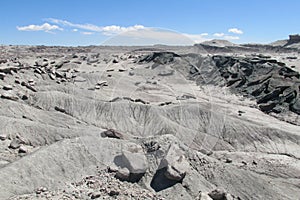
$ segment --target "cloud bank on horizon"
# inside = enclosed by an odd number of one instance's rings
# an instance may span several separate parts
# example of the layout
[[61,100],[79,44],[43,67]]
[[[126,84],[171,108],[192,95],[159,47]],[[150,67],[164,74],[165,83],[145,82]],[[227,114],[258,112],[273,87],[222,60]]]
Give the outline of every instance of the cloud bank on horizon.
[[170,44],[174,45],[179,44],[183,45],[188,44],[200,43],[209,40],[215,39],[234,40],[238,40],[241,38],[238,36],[244,33],[241,29],[235,28],[228,28],[227,33],[221,32],[211,34],[207,33],[192,34],[188,33],[179,33],[175,31],[162,28],[157,28],[149,27],[142,25],[138,24],[130,26],[117,26],[119,25],[100,26],[96,25],[87,23],[83,24],[70,22],[70,21],[52,18],[48,18],[43,20],[46,22],[40,25],[33,24],[22,26],[18,26],[16,27],[18,31],[43,31],[47,33],[56,34],[63,31],[70,32],[74,34],[79,34],[87,36],[91,35],[100,34],[107,37],[115,37],[121,35],[124,40],[128,40],[129,38],[133,38],[136,40],[141,38],[148,41],[147,44],[154,43],[158,44],[160,42],[166,44]]

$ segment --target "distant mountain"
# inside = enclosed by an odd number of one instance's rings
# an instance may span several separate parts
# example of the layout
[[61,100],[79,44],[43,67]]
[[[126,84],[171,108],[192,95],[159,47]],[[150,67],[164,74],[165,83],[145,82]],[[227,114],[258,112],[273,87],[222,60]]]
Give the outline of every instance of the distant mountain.
[[247,44],[235,44],[229,41],[225,40],[220,40],[216,39],[193,45],[195,46],[204,49],[206,52],[211,53],[231,53],[252,52],[259,53],[259,52],[263,53],[268,52],[272,53],[273,52],[284,52],[282,53],[294,52],[300,50],[300,35],[289,35],[289,39],[281,40],[276,41],[268,44],[257,44],[253,43]]
[[274,46],[283,46],[287,44],[288,42],[287,38],[286,40],[278,40],[274,42],[270,43],[269,44],[269,45]]
[[202,45],[206,45],[220,47],[225,47],[236,46],[240,46],[229,41],[225,40],[213,39],[215,40],[206,41],[201,43]]
[[283,40],[279,40],[272,43],[270,43],[270,45],[275,46],[279,46],[287,48],[295,48],[299,49],[300,47],[300,35],[296,34],[294,35],[289,35],[289,39]]

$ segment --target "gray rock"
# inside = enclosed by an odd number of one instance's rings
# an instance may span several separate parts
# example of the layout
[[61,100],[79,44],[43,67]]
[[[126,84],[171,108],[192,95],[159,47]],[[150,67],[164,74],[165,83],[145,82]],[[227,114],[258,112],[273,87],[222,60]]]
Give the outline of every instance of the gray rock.
[[13,86],[11,85],[4,85],[3,88],[5,90],[12,90],[13,88]]
[[122,156],[123,164],[129,169],[130,173],[137,174],[145,173],[148,168],[148,164],[147,159],[144,153],[136,152],[132,152],[124,150],[122,153]]
[[116,173],[116,178],[120,179],[121,180],[129,180],[130,175],[130,171],[126,168],[120,168]]
[[93,88],[97,90],[101,89],[101,86],[97,85]]
[[114,138],[118,139],[122,139],[124,138],[123,134],[113,129],[108,129],[108,130],[101,133],[101,136],[104,137]]
[[36,68],[34,71],[34,73],[41,74],[42,74],[42,70],[41,72],[40,68]]
[[71,79],[72,77],[72,73],[68,72],[65,72],[64,77],[67,79]]
[[98,84],[97,85],[102,87],[103,86],[108,86],[107,81],[100,81],[96,83]]
[[10,100],[17,101],[19,99],[18,96],[12,93],[8,92],[5,92],[1,94],[1,98]]
[[28,150],[26,146],[20,146],[19,151],[19,153],[28,153]]
[[132,71],[130,71],[129,74],[131,76],[133,76],[135,73]]
[[86,82],[86,79],[82,77],[78,76],[74,79],[74,82]]
[[117,172],[119,169],[120,168],[114,165],[108,167],[108,172]]
[[49,76],[53,81],[54,79],[55,81],[56,77],[54,74],[50,73]]
[[5,78],[6,74],[2,72],[0,72],[0,79],[4,80],[3,79]]
[[183,100],[192,99],[196,99],[196,97],[194,95],[190,94],[184,94],[180,96],[178,96],[177,95],[176,100]]
[[66,113],[66,110],[63,108],[56,106],[53,108],[57,111],[64,113]]
[[7,135],[5,134],[0,134],[0,140],[2,140],[2,141],[7,139]]
[[101,192],[92,192],[90,196],[92,200],[93,199],[96,199],[101,197]]
[[165,70],[160,72],[157,74],[160,76],[170,76],[174,74],[174,70]]
[[221,189],[216,189],[212,191],[207,194],[214,200],[226,200],[226,194],[227,194],[225,190]]
[[180,181],[184,178],[186,174],[189,169],[189,163],[186,158],[183,151],[181,150],[177,144],[171,144],[171,145],[166,155],[162,160],[159,166],[160,170],[161,169],[166,167],[167,169],[165,173],[165,175],[168,179],[173,180]]
[[16,149],[20,147],[20,141],[16,139],[13,139],[9,145],[9,148],[14,149]]
[[199,200],[214,200],[206,193],[201,192]]
[[96,63],[100,60],[98,59],[93,59],[89,58],[87,61],[88,64],[90,64]]

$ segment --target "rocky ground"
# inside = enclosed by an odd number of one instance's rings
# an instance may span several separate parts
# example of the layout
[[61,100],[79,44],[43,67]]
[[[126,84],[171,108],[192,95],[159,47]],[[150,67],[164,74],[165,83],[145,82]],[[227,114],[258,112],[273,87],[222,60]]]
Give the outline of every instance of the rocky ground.
[[146,47],[56,47],[34,46],[1,46],[0,63],[0,123],[2,128],[0,132],[0,199],[214,199],[300,199],[300,139],[299,62],[297,50],[281,46],[221,45],[217,42],[185,47],[170,47],[166,46]]

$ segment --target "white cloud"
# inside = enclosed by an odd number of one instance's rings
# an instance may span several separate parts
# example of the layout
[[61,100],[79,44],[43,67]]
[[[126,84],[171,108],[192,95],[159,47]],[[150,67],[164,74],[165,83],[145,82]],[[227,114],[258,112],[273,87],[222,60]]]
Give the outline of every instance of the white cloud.
[[222,37],[226,34],[222,33],[214,33],[213,36],[218,37]]
[[50,19],[46,19],[46,21],[63,26],[70,27],[77,29],[86,30],[84,31],[100,32],[104,34],[105,35],[109,36],[113,35],[118,34],[129,31],[141,30],[147,28],[142,25],[137,25],[125,27],[115,25],[105,26],[99,26],[91,24],[78,24],[74,23],[64,20],[49,18]]
[[93,32],[81,32],[81,34],[86,35],[93,35],[95,33]]
[[237,28],[231,28],[227,30],[229,31],[227,32],[238,34],[243,34],[243,31]]
[[[21,27],[17,26],[17,29],[21,31],[43,31],[51,33],[55,30],[63,30],[62,26],[63,27],[68,30],[72,32],[78,32],[83,35],[92,35],[96,33],[100,33],[107,36],[114,36],[122,40],[123,43],[140,44],[181,44],[185,45],[204,42],[205,41],[217,38],[217,39],[234,40],[239,40],[239,36],[234,36],[228,35],[224,33],[216,33],[212,34],[205,33],[195,34],[179,33],[167,30],[148,27],[142,25],[138,25],[128,26],[127,27],[115,25],[103,26],[99,26],[92,24],[80,24],[74,23],[64,20],[50,18],[44,20],[50,23],[45,23],[41,25],[30,25]],[[236,28],[229,28],[228,32],[236,34],[243,34],[243,31]],[[111,43],[115,43],[115,41],[111,41]]]
[[56,25],[50,25],[49,23],[45,23],[41,25],[36,25],[20,26],[22,27],[16,26],[17,30],[22,31],[41,31],[50,32],[55,30],[59,30],[62,31],[63,29]]
[[77,29],[83,29],[83,30],[99,32],[102,31],[102,27],[91,24],[77,24],[69,22],[69,21],[57,19],[49,18],[50,19],[46,19],[46,21],[63,26],[71,27]]

